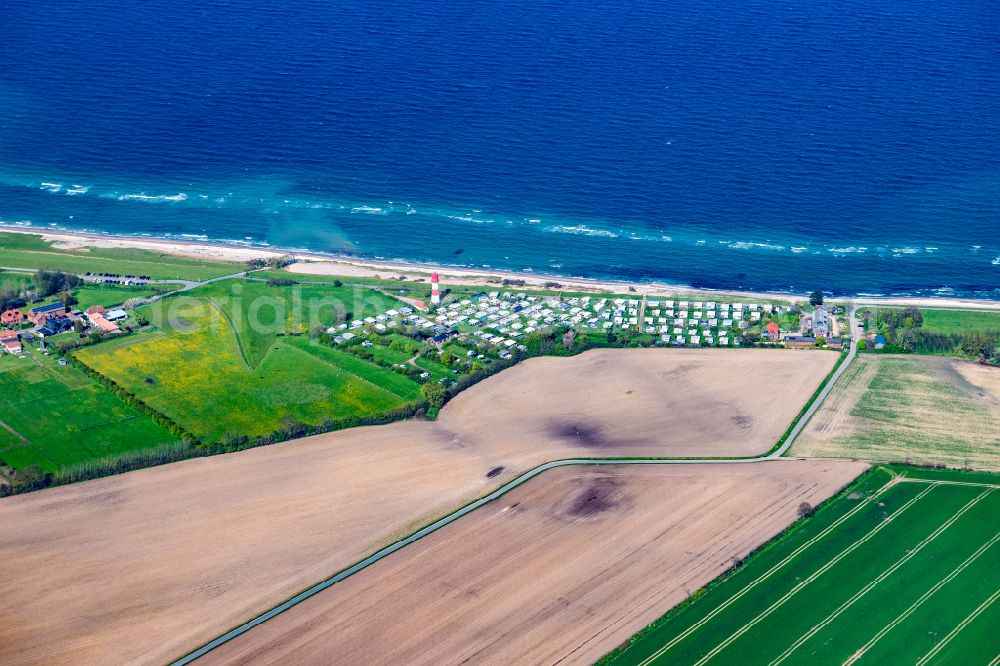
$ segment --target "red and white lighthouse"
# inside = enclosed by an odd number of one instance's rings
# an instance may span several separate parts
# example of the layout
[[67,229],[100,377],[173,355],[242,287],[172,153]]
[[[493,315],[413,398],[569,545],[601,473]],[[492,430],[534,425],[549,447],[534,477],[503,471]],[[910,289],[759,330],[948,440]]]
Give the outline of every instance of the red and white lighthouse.
[[436,271],[432,273],[431,280],[431,301],[432,305],[436,305],[440,304],[441,298],[440,292],[439,277],[438,273]]

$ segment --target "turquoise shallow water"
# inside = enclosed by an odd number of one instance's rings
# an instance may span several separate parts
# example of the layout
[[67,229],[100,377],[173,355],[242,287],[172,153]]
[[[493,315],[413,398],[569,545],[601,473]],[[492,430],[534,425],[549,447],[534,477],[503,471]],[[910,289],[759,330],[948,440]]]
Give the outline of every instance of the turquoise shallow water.
[[0,8],[5,67],[0,72],[0,221],[25,225],[248,242],[374,257],[597,277],[664,280],[711,288],[1000,296],[1000,56],[997,8],[988,3],[860,2],[826,6],[767,2],[583,3],[305,2],[285,5],[248,0],[150,2],[141,6],[60,0],[52,4]]

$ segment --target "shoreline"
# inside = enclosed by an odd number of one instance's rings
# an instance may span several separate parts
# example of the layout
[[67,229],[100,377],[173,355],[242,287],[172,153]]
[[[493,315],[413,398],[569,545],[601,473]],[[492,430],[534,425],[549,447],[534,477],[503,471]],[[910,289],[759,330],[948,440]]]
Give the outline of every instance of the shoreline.
[[[704,289],[659,281],[633,282],[625,280],[573,277],[561,275],[429,264],[400,260],[366,259],[331,253],[257,246],[238,242],[146,236],[130,236],[46,229],[0,224],[0,231],[38,236],[52,243],[54,249],[72,251],[90,247],[110,249],[141,249],[191,258],[242,263],[251,260],[290,255],[298,261],[286,269],[291,273],[308,276],[385,279],[404,278],[409,281],[429,281],[430,273],[437,270],[443,285],[502,287],[502,280],[523,280],[524,284],[508,285],[509,288],[545,289],[545,283],[558,282],[561,289],[600,294],[628,294],[656,296],[731,296],[740,298],[793,303],[808,298],[807,294],[781,292]],[[859,305],[909,306],[980,310],[1000,310],[1000,300],[939,296],[829,296],[830,302],[849,302]]]

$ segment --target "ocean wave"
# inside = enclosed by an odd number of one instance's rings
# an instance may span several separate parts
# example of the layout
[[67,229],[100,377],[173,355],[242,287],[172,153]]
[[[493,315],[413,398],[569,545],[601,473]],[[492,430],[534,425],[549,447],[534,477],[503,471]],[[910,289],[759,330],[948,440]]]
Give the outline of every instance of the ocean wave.
[[74,184],[72,187],[65,190],[65,195],[76,195],[85,194],[91,190],[89,186],[78,185]]
[[[377,215],[382,215],[386,214],[385,208],[363,205],[361,206],[357,206],[350,209],[350,213],[359,213]],[[324,207],[321,205],[312,205],[313,208],[320,207]]]
[[582,235],[595,237],[618,238],[619,234],[608,230],[596,229],[582,225],[555,225],[547,227],[542,230],[547,233],[561,233],[577,235]]
[[826,248],[828,252],[835,254],[864,254],[869,248],[861,246],[850,246],[848,247],[830,247]]
[[63,186],[59,183],[49,182],[43,182],[39,184],[39,188],[53,193],[57,193],[61,191]]
[[496,221],[492,219],[485,219],[475,218],[471,215],[444,215],[447,219],[478,224],[490,224]]
[[174,195],[149,195],[144,192],[134,194],[117,194],[105,195],[120,201],[137,201],[150,203],[165,202],[182,202],[187,200],[188,195],[182,192]]
[[778,251],[782,251],[786,249],[784,245],[777,245],[766,243],[743,241],[733,241],[721,240],[717,242],[732,249],[751,249],[758,248]]
[[916,254],[922,251],[920,248],[910,247],[903,247],[901,248],[892,248],[892,251],[895,256],[908,255]]

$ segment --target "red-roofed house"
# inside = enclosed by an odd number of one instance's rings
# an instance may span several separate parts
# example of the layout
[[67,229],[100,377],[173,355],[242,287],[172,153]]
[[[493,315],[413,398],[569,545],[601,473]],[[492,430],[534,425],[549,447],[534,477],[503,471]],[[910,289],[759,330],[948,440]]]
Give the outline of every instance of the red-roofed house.
[[16,309],[10,309],[0,314],[0,323],[10,326],[19,324],[24,320],[24,316],[22,312]]
[[90,323],[104,333],[120,333],[121,331],[117,325],[107,319],[103,314],[95,313],[91,313],[87,315]]
[[41,306],[36,307],[29,310],[28,318],[34,323],[39,326],[43,326],[49,318],[57,319],[65,317],[67,310],[66,306],[62,302],[57,302]]
[[780,332],[779,326],[776,322],[770,321],[772,322],[768,322],[765,328],[766,335],[771,341],[775,341],[779,340]]
[[100,305],[94,305],[87,308],[86,313],[87,315],[98,314],[103,315],[106,313],[106,309]]
[[0,331],[0,344],[9,352],[13,354],[21,353],[22,349],[22,346],[18,336],[18,333],[14,331]]

